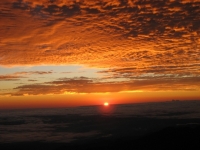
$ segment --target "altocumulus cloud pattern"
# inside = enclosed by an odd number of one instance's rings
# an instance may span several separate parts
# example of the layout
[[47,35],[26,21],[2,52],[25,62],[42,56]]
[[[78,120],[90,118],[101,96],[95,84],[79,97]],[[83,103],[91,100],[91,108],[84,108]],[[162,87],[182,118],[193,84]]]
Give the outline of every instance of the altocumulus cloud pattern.
[[[67,65],[74,64],[86,65],[90,67],[107,68],[97,73],[105,75],[101,80],[91,78],[60,78],[56,80],[38,84],[24,85],[15,87],[18,93],[11,93],[14,95],[32,94],[37,95],[40,88],[44,89],[44,94],[53,93],[63,93],[63,91],[76,92],[115,92],[127,90],[152,89],[156,90],[163,89],[199,90],[200,80],[200,21],[200,0],[111,0],[103,0],[99,1],[87,0],[1,0],[0,5],[0,16],[1,20],[0,27],[0,64],[4,66],[52,64],[56,65],[61,64]],[[0,81],[13,81],[23,78],[25,74],[41,74],[38,72],[24,72],[4,75],[0,75]],[[87,91],[82,84],[94,91]],[[50,74],[54,72],[50,71],[45,74]],[[123,82],[114,82],[119,79]],[[28,81],[36,81],[34,78]],[[107,83],[106,80],[112,80]]]

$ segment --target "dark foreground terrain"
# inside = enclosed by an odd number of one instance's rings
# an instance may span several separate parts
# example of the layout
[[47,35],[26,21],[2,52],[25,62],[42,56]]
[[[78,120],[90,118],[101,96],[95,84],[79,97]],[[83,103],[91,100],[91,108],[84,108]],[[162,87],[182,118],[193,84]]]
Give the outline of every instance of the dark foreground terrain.
[[191,124],[189,125],[184,125],[169,127],[163,129],[158,131],[141,137],[137,139],[133,136],[132,135],[123,137],[102,139],[88,140],[81,141],[77,142],[67,143],[62,143],[38,142],[28,142],[8,143],[4,143],[0,144],[1,149],[4,150],[20,149],[21,150],[42,150],[46,149],[51,150],[74,150],[78,149],[83,150],[87,150],[91,149],[98,150],[112,150],[120,149],[118,150],[146,149],[158,149],[162,150],[175,149],[200,149],[200,125]]

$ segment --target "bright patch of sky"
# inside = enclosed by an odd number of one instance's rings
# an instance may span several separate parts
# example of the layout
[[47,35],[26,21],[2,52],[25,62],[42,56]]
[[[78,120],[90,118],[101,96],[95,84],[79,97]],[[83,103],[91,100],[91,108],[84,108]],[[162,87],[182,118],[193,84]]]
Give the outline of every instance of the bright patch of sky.
[[[13,76],[18,76],[20,77],[13,80],[0,80],[1,85],[0,88],[1,92],[4,89],[10,89],[10,90],[18,86],[29,84],[44,84],[45,82],[49,82],[61,79],[62,78],[86,77],[89,78],[102,78],[103,74],[97,72],[105,69],[90,68],[83,66],[74,65],[70,65],[68,66],[42,66],[22,67],[12,67],[10,68],[0,67],[0,76],[4,76],[8,75]],[[28,74],[17,74],[15,73],[25,72]],[[32,72],[41,72],[41,73],[34,73]],[[45,73],[42,74],[42,71],[43,72],[47,72]]]
[[74,65],[70,65],[68,66],[41,66],[23,67],[16,67],[8,68],[0,67],[0,75],[5,75],[12,74],[18,72],[27,72],[40,71],[47,72],[51,71],[53,73],[48,75],[51,76],[53,76],[55,78],[55,74],[59,75],[57,76],[56,77],[68,77],[68,78],[84,76],[90,78],[96,78],[101,77],[101,74],[97,73],[99,71],[106,70],[104,69],[90,68],[82,66]]

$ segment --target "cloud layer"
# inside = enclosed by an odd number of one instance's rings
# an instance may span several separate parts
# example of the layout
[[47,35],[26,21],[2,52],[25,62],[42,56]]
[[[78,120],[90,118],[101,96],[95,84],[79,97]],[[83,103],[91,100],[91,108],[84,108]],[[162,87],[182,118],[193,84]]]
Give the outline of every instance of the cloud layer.
[[161,77],[138,77],[134,79],[127,81],[122,81],[118,82],[114,81],[110,82],[102,79],[102,81],[100,80],[90,79],[85,77],[75,78],[65,78],[56,80],[51,82],[47,82],[38,84],[35,83],[31,84],[22,85],[15,88],[15,92],[5,94],[14,96],[33,95],[49,94],[80,93],[95,93],[116,92],[137,91],[141,90],[150,91],[168,91],[172,90],[193,91],[199,90],[200,78],[200,77],[184,77],[186,78],[172,77],[163,76]]
[[23,72],[16,72],[12,74],[0,75],[0,81],[18,80],[22,78],[26,78],[26,76],[35,74],[36,75],[44,75],[54,73],[51,71],[47,71],[49,72],[43,71],[28,71],[30,72],[25,71]]
[[111,0],[93,1],[73,1],[69,0],[63,1],[55,0],[51,1],[47,0],[38,1],[24,0],[17,1],[11,0],[7,1],[3,0],[1,3],[1,9],[0,13],[1,17],[1,35],[0,65],[7,65],[52,64],[83,64],[100,67],[114,67],[119,66],[123,67],[129,65],[139,68],[143,66],[147,67],[151,66],[162,65],[166,66],[171,65],[190,64],[199,63],[199,40],[200,32],[199,23],[200,19],[199,14],[200,1],[168,1],[164,0],[158,1],[152,1],[148,0],[142,1],[133,1],[129,0],[125,1],[119,0],[109,1]]
[[[20,91],[16,94],[38,94],[35,89],[45,89],[43,93],[62,93],[63,91],[82,92],[107,92],[140,89],[141,87],[146,88],[161,85],[166,89],[170,88],[170,83],[175,88],[177,84],[182,89],[199,89],[200,85],[199,79],[200,75],[200,0],[183,0],[179,1],[169,0],[103,0],[99,1],[87,0],[17,0],[1,0],[0,5],[0,16],[1,20],[0,27],[0,65],[5,66],[50,64],[58,65],[63,64],[67,65],[74,64],[86,65],[91,67],[104,68],[109,68],[108,70],[99,72],[105,75],[105,82],[94,81],[87,79],[82,79],[58,80],[47,83],[24,85],[14,88]],[[25,74],[46,74],[46,72],[21,72],[13,76],[9,75],[1,75],[0,80],[16,80]],[[121,78],[122,82],[106,82],[109,79],[116,80]]]

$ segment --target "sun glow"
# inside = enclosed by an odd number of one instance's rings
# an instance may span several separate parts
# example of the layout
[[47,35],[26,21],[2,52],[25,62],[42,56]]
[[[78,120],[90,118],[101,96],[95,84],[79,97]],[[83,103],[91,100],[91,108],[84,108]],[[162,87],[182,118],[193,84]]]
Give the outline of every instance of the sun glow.
[[109,104],[110,103],[106,102],[105,101],[104,106],[108,106]]

